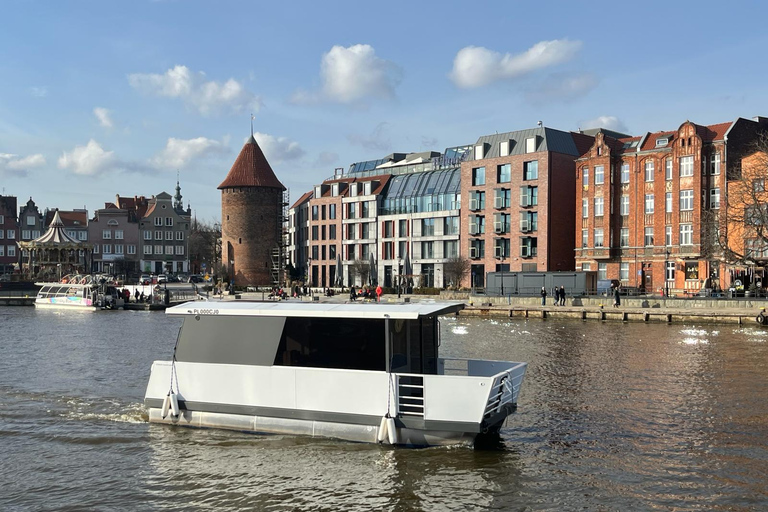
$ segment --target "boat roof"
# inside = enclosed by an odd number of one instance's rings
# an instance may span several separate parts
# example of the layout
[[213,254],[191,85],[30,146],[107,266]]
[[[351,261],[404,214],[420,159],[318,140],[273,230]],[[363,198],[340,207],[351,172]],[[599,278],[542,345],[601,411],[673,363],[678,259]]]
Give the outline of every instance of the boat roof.
[[254,302],[240,301],[232,302],[210,301],[195,301],[178,305],[167,309],[165,314],[174,315],[215,315],[238,316],[279,317],[312,317],[370,319],[417,319],[421,317],[450,314],[460,311],[465,305],[460,302],[400,303],[313,303],[291,302]]

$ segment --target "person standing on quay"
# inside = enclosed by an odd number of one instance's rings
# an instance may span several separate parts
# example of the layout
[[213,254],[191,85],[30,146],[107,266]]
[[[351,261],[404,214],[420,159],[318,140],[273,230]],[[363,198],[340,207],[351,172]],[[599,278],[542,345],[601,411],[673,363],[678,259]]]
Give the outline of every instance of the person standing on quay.
[[545,288],[546,287],[542,287],[541,291],[542,305],[546,305],[546,302],[547,292]]
[[561,306],[565,306],[565,292],[564,287],[565,286],[561,285],[559,291],[560,300],[560,304]]
[[617,308],[620,306],[620,293],[619,288],[617,285],[614,289],[614,307]]

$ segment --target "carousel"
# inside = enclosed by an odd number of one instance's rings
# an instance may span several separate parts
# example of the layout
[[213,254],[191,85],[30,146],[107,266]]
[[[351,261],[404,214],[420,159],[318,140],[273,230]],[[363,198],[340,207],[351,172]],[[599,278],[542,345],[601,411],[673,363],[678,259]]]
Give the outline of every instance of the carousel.
[[22,241],[16,242],[22,252],[22,273],[28,276],[30,280],[45,281],[60,281],[63,276],[70,274],[86,274],[90,268],[86,262],[90,261],[93,249],[91,244],[74,239],[66,233],[64,225],[57,210],[47,231],[40,237],[30,241]]

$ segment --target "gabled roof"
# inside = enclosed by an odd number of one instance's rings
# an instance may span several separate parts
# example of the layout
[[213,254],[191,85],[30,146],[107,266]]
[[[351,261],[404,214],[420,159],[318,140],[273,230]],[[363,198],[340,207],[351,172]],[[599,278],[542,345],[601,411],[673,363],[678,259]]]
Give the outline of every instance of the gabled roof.
[[29,242],[18,242],[19,246],[23,248],[50,247],[59,248],[72,248],[87,245],[67,235],[64,224],[58,210],[52,212],[52,219],[48,230],[41,236]]
[[661,147],[669,147],[676,136],[678,132],[676,131],[665,131],[650,133],[646,138],[640,150],[641,151],[647,151],[657,149],[656,144],[657,139],[662,138],[668,138],[669,140],[668,144]]
[[476,144],[486,144],[490,145],[484,158],[495,158],[499,156],[499,143],[503,141],[509,141],[509,155],[521,155],[526,153],[525,143],[526,139],[536,137],[536,152],[554,152],[568,155],[579,156],[584,153],[579,151],[579,147],[584,145],[584,139],[580,137],[577,144],[573,133],[545,127],[536,128],[483,136],[478,139]]
[[85,210],[65,211],[56,210],[50,211],[50,210],[45,214],[44,225],[49,226],[53,221],[53,220],[57,214],[63,226],[70,227],[80,227],[85,228],[88,224],[87,212]]
[[239,187],[260,187],[285,189],[281,182],[279,181],[252,134],[249,140],[245,143],[241,151],[226,177],[224,181],[217,187],[220,189]]
[[309,200],[313,195],[313,191],[310,191],[303,194],[290,208],[292,209],[297,207],[301,204]]
[[704,126],[697,125],[697,133],[703,142],[710,142],[723,140],[725,139],[725,135],[728,130],[734,123],[732,122],[727,122],[725,123],[721,123]]

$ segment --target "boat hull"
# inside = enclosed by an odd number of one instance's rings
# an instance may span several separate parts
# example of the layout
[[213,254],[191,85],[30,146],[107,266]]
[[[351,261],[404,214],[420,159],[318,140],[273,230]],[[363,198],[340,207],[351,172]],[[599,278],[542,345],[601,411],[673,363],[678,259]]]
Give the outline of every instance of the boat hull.
[[[148,408],[149,422],[197,428],[217,428],[257,434],[278,434],[330,438],[353,442],[378,443],[379,425],[348,423],[296,418],[250,415],[182,410],[178,417],[174,417],[170,414],[163,418],[160,406]],[[477,433],[433,430],[419,430],[402,426],[397,428],[398,445],[415,447],[438,446],[473,445]]]

